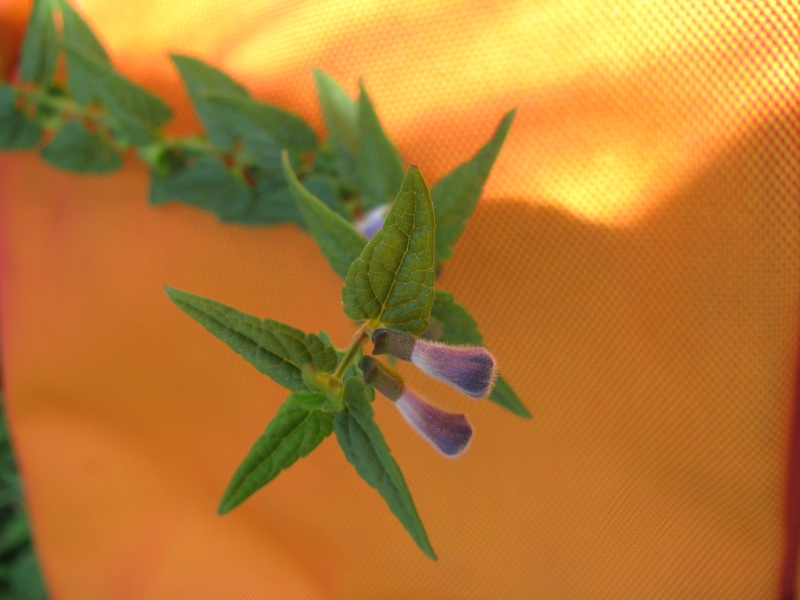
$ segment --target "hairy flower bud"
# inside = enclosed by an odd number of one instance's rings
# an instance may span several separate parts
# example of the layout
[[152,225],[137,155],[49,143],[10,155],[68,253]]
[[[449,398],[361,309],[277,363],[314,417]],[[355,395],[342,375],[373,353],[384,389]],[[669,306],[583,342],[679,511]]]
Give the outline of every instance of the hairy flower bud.
[[355,228],[368,239],[372,239],[378,231],[382,229],[386,216],[391,208],[391,204],[384,204],[370,210],[354,223]]
[[373,333],[374,355],[388,354],[411,362],[428,375],[452,385],[467,395],[477,399],[487,396],[493,388],[496,378],[496,363],[494,357],[484,347],[455,346],[424,340],[407,333],[386,329],[378,329]]
[[452,457],[460,455],[467,448],[472,436],[472,428],[464,415],[445,412],[425,402],[406,387],[403,393],[395,404],[408,423],[419,433],[446,456]]
[[423,437],[446,456],[453,457],[463,453],[472,437],[472,428],[464,415],[443,411],[425,402],[406,387],[399,372],[367,355],[361,361],[359,366],[364,373],[366,383],[374,387],[393,402],[409,424]]

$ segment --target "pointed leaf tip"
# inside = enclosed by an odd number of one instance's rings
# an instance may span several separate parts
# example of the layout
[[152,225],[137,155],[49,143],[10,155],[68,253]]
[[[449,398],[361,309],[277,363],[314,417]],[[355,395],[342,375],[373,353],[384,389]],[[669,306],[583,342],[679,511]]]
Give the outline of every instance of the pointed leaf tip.
[[433,302],[435,225],[434,214],[430,194],[420,173],[416,168],[410,167],[403,180],[401,188],[387,217],[383,227],[365,247],[348,271],[342,295],[345,313],[354,320],[367,320],[416,335],[425,331]]
[[333,430],[334,418],[333,413],[320,410],[325,400],[320,394],[299,391],[290,394],[264,432],[256,441],[237,470],[223,495],[218,508],[218,514],[225,514],[240,504],[279,475],[283,471],[316,448]]
[[374,419],[374,412],[367,396],[364,381],[352,376],[346,381],[344,395],[345,409],[335,415],[334,430],[338,441],[347,459],[355,468],[358,474],[367,484],[376,489],[422,551],[433,561],[437,558],[418,513],[404,478],[383,436]]
[[504,115],[490,140],[469,160],[463,163],[441,179],[430,189],[435,209],[437,226],[436,235],[436,259],[438,263],[449,258],[452,253],[451,248],[456,242],[477,204],[495,161],[504,143],[514,117],[515,109]]

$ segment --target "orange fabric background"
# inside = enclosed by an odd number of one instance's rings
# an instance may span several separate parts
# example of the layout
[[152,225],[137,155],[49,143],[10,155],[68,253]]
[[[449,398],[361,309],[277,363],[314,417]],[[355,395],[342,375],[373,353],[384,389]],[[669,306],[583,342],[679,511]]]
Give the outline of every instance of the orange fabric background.
[[[374,490],[362,483],[331,439],[224,519],[215,515],[216,503],[239,461],[275,412],[285,393],[172,305],[161,289],[168,284],[310,331],[325,329],[342,346],[353,329],[340,310],[340,284],[310,239],[294,227],[254,228],[219,224],[209,215],[181,205],[148,207],[146,170],[132,158],[122,172],[101,178],[59,173],[33,154],[0,154],[0,316],[8,411],[45,576],[54,598],[775,598],[778,591],[800,288],[797,6],[790,2],[485,2],[85,1],[79,6],[123,72],[163,96],[176,111],[175,132],[198,128],[167,52],[189,53],[213,62],[244,82],[258,97],[296,110],[322,131],[310,70],[320,66],[353,93],[362,75],[390,135],[431,184],[478,148],[507,109],[517,107],[518,115],[480,205],[437,284],[454,294],[475,316],[505,375],[535,415],[526,422],[488,403],[474,403],[406,369],[415,389],[445,408],[467,412],[477,433],[467,454],[456,462],[443,459],[410,431],[388,401],[376,400],[376,417],[406,477],[440,560],[432,563],[417,549]],[[1,0],[1,52],[10,57],[29,5]]]

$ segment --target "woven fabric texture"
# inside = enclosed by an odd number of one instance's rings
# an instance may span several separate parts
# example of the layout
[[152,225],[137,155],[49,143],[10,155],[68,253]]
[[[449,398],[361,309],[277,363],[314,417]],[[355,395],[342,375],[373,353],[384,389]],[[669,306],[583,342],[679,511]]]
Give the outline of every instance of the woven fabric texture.
[[[8,412],[46,582],[54,598],[254,598],[743,598],[777,598],[780,589],[800,299],[798,5],[785,1],[464,1],[83,0],[76,6],[97,31],[119,70],[164,98],[175,111],[174,134],[201,130],[167,53],[192,54],[226,70],[262,99],[298,112],[324,136],[310,69],[320,67],[355,95],[362,76],[388,132],[430,184],[477,150],[506,111],[516,106],[517,117],[478,208],[437,282],[473,312],[507,379],[534,414],[528,422],[485,402],[473,402],[405,368],[415,390],[444,408],[468,413],[476,433],[464,457],[445,461],[413,433],[387,400],[375,400],[376,417],[407,480],[440,560],[427,561],[377,495],[361,481],[331,439],[228,516],[217,517],[215,507],[234,469],[280,405],[285,393],[172,305],[162,290],[168,284],[309,331],[325,330],[342,347],[354,330],[341,311],[341,284],[308,236],[292,225],[258,228],[217,223],[214,217],[184,205],[147,206],[147,172],[131,155],[123,171],[104,177],[75,176],[50,167],[34,153],[0,155],[0,330]],[[29,3],[0,0],[0,67],[11,74]]]

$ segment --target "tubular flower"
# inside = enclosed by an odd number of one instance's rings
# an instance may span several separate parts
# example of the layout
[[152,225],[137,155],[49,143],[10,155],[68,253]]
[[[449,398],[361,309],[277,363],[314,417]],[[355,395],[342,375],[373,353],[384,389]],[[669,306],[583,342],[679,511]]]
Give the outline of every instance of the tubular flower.
[[408,423],[425,439],[444,455],[450,457],[458,456],[465,451],[472,437],[472,428],[464,415],[446,412],[427,403],[407,388],[398,372],[370,357],[365,357],[360,365],[364,373],[366,382],[374,387],[393,402]]
[[378,329],[373,332],[374,355],[387,354],[411,362],[428,375],[452,385],[465,394],[474,398],[481,398],[491,394],[497,375],[496,362],[492,354],[482,347],[456,346],[425,340],[406,333],[388,329]]
[[365,213],[360,219],[356,221],[354,225],[357,230],[368,239],[372,239],[375,235],[383,226],[386,216],[391,208],[391,204],[383,204]]

